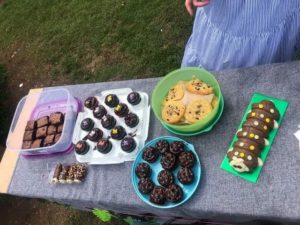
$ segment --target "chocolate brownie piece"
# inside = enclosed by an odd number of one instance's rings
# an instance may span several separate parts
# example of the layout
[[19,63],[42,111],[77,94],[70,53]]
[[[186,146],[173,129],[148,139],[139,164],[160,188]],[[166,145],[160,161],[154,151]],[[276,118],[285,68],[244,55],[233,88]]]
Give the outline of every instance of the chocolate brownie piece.
[[56,134],[54,139],[54,143],[57,143],[59,140],[61,136],[61,134]]
[[37,124],[36,121],[32,120],[30,121],[28,121],[25,129],[26,131],[30,131],[36,129]]
[[139,191],[145,194],[147,194],[151,192],[153,190],[154,186],[154,185],[150,178],[146,177],[148,178],[141,178],[138,184],[138,187]]
[[183,192],[181,188],[177,185],[175,184],[171,184],[171,185],[167,187],[165,191],[166,199],[171,202],[177,202],[181,200],[183,196]]
[[194,154],[190,151],[185,151],[187,152],[182,152],[179,156],[179,163],[182,167],[186,167],[191,168],[193,167],[195,162],[195,158]]
[[183,184],[187,184],[192,183],[194,179],[194,175],[193,171],[189,168],[181,168],[178,173],[177,176],[178,180]]
[[38,128],[36,134],[36,138],[45,138],[47,135],[48,126],[46,126]]
[[48,127],[47,134],[50,135],[55,135],[57,132],[57,126],[53,125],[51,125]]
[[142,155],[142,158],[146,161],[150,163],[152,163],[156,161],[159,156],[158,151],[156,148],[149,146],[151,147],[147,147],[144,151]]
[[31,148],[39,148],[43,146],[43,139],[37,139],[33,141],[31,145]]
[[62,133],[63,128],[64,124],[60,124],[62,125],[58,125],[57,129],[57,133]]
[[173,183],[174,182],[174,178],[172,173],[170,171],[166,170],[161,170],[163,171],[160,171],[157,177],[158,182],[163,186],[166,187]]
[[46,116],[39,118],[37,121],[37,127],[39,128],[45,126],[49,124],[49,117],[47,116]]
[[166,199],[165,192],[165,188],[158,186],[156,186],[152,191],[150,194],[150,201],[154,203],[159,205],[163,205],[165,203]]
[[44,140],[44,146],[49,146],[54,144],[54,141],[55,135],[50,135],[46,136],[46,138]]
[[146,163],[139,163],[136,168],[135,171],[136,175],[140,178],[145,178],[150,176],[151,174],[151,170],[150,166]]
[[23,138],[23,141],[31,141],[35,139],[35,132],[33,131],[25,131]]
[[54,112],[50,114],[50,119],[49,119],[51,124],[56,125],[62,124],[64,119],[64,115],[60,112]]
[[167,170],[171,170],[175,169],[176,165],[176,156],[173,154],[169,152],[168,152],[164,154],[161,159],[161,164],[163,168]]
[[31,147],[31,143],[33,142],[29,141],[24,141],[22,145],[22,149],[30,149]]

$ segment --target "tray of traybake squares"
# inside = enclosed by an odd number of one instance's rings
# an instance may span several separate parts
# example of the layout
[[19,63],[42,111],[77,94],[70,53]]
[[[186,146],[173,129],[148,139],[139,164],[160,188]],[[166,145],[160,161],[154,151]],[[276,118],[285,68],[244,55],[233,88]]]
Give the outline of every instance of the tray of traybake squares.
[[91,96],[84,100],[84,106],[83,111],[79,113],[75,126],[73,137],[73,142],[75,146],[75,154],[77,161],[82,163],[97,164],[116,164],[128,161],[133,161],[137,155],[138,151],[144,144],[148,136],[148,132],[150,117],[150,109],[148,95],[147,93],[133,90],[128,88],[101,91],[100,95]]

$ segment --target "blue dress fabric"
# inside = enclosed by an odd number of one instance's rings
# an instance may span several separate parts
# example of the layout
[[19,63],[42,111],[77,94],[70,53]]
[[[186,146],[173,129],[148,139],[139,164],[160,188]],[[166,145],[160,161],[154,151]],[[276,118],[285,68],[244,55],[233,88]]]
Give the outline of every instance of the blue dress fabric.
[[194,66],[216,71],[231,68],[247,67],[264,64],[295,60],[296,56],[300,51],[300,0],[211,0],[209,5],[197,9],[192,34],[187,43],[181,67]]

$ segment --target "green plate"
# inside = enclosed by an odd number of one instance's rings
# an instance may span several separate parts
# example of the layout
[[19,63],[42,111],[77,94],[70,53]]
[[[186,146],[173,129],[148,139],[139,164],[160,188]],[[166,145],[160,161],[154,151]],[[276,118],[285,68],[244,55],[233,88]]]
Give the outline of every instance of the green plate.
[[[280,113],[280,118],[278,122],[279,128],[281,124],[288,106],[288,102],[285,100],[283,100],[267,96],[262,94],[256,93],[252,96],[252,98],[249,105],[248,106],[240,124],[238,130],[242,128],[242,125],[246,119],[247,115],[247,114],[251,109],[251,107],[253,103],[257,103],[263,100],[269,100],[273,101],[273,102]],[[228,159],[226,155],[221,165],[221,169],[240,177],[246,180],[251,182],[256,183],[261,172],[262,168],[262,167],[259,166],[255,168],[252,172],[248,173],[240,173],[233,169],[229,164],[229,160]],[[278,131],[278,129],[272,129],[270,133],[268,138],[269,144],[268,146],[265,146],[261,153],[260,157],[265,164],[266,159],[271,148],[271,146],[273,142]],[[237,136],[235,135],[230,145],[228,150],[232,149],[234,143],[237,139]]]

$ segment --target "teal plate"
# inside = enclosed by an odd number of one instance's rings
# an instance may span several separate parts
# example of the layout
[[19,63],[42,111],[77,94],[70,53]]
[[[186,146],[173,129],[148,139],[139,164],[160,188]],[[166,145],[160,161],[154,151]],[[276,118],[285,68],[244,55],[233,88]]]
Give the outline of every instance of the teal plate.
[[224,99],[223,95],[221,95],[220,104],[220,106],[216,116],[216,119],[210,124],[209,124],[207,128],[205,128],[202,130],[190,133],[183,133],[176,131],[171,128],[166,126],[163,123],[164,128],[168,130],[169,132],[182,136],[195,136],[203,133],[210,132],[213,128],[215,125],[219,120],[220,119],[224,109]]
[[[132,181],[133,186],[136,193],[144,202],[154,207],[159,208],[165,209],[169,208],[173,208],[183,204],[193,195],[199,185],[201,173],[201,166],[199,158],[195,150],[194,146],[179,138],[175,137],[168,136],[164,136],[152,140],[145,145],[138,154],[133,164],[131,173]],[[156,142],[163,139],[168,141],[169,143],[175,141],[182,141],[185,145],[185,149],[193,152],[196,159],[194,167],[192,169],[194,173],[194,181],[190,184],[184,185],[179,182],[177,178],[177,173],[180,167],[179,165],[173,172],[175,180],[175,184],[179,185],[182,189],[183,193],[183,197],[181,201],[174,203],[166,201],[165,205],[158,205],[153,203],[149,201],[149,195],[141,193],[138,189],[138,185],[139,179],[135,174],[135,170],[138,164],[143,162],[150,165],[152,171],[151,175],[151,179],[156,186],[160,186],[157,180],[157,176],[159,172],[163,169],[160,163],[161,156],[153,163],[148,163],[142,159],[142,154],[145,148],[151,146],[155,146]]]

